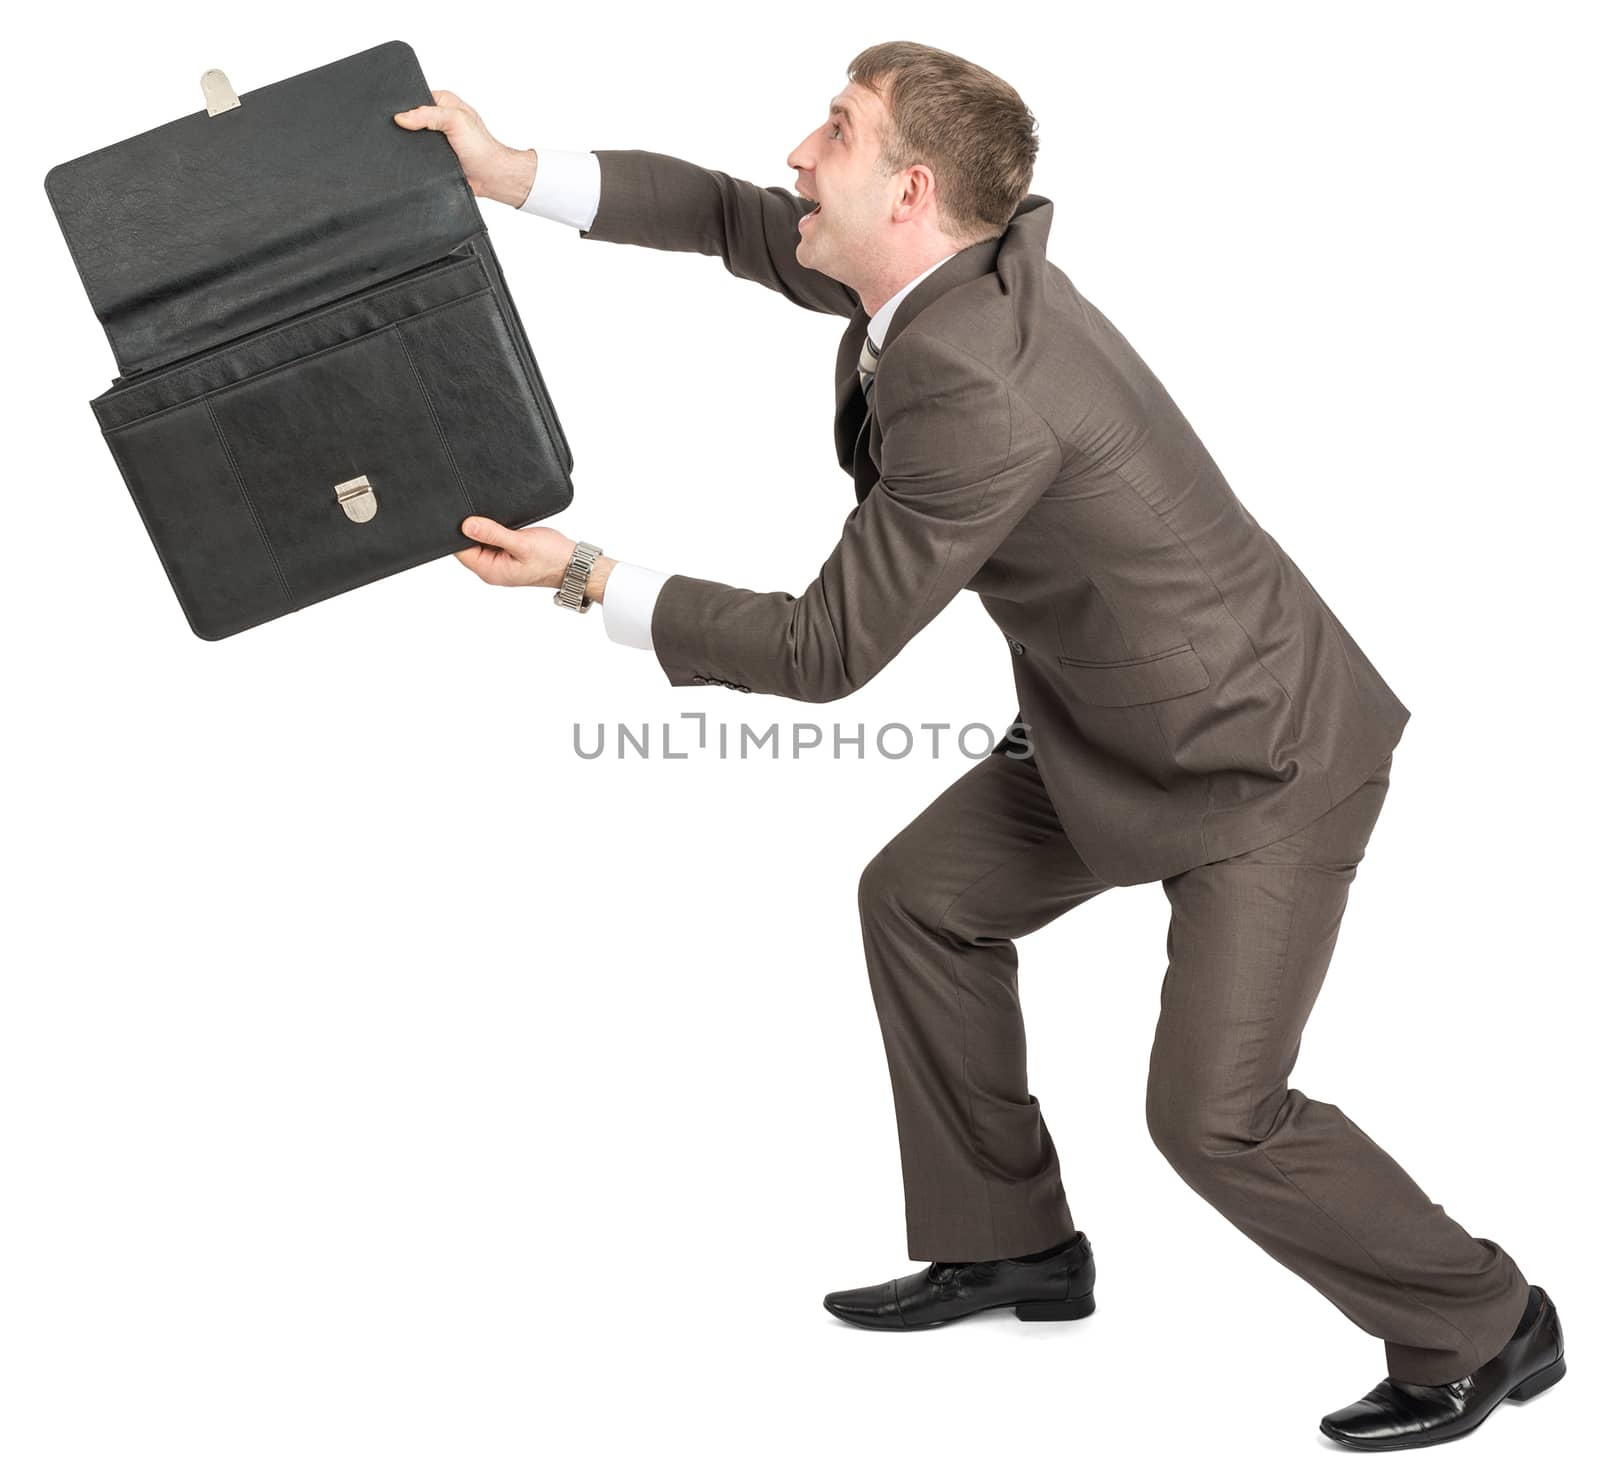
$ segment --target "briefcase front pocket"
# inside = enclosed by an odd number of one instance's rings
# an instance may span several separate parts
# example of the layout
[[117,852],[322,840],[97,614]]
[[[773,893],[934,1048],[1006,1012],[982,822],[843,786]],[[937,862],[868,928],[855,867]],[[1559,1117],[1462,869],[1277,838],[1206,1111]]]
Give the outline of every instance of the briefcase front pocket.
[[571,483],[532,376],[520,357],[480,263],[470,255],[427,268],[291,323],[118,386],[94,404],[103,430],[195,634],[214,640],[472,544],[458,528],[474,512],[515,527],[553,514],[571,501]]

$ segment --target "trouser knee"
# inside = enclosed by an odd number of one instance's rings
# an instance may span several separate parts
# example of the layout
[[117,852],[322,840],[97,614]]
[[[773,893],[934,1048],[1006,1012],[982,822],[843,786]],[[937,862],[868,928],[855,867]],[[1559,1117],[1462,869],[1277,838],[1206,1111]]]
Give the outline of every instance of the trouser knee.
[[1146,1121],[1149,1133],[1158,1150],[1185,1181],[1201,1191],[1216,1186],[1238,1166],[1240,1157],[1259,1145],[1265,1134],[1235,1119],[1231,1111],[1223,1111],[1200,1095],[1164,1086],[1158,1089],[1153,1087],[1147,1092]]
[[857,891],[858,908],[863,928],[878,926],[897,920],[907,920],[930,929],[933,919],[929,880],[919,869],[912,854],[892,840],[867,863],[860,875]]

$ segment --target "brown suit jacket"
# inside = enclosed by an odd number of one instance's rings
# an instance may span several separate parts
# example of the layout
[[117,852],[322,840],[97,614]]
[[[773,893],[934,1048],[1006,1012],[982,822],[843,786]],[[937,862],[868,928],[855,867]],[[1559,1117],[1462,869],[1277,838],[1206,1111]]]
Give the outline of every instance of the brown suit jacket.
[[600,150],[601,200],[587,238],[719,256],[732,274],[777,290],[800,306],[848,318],[836,362],[838,460],[857,480],[857,501],[815,581],[798,597],[675,574],[662,585],[650,625],[656,654],[672,685],[716,683],[816,702],[834,701],[866,683],[963,588],[972,588],[1009,642],[1020,708],[1047,793],[1086,865],[1111,884],[1151,881],[1270,842],[1310,822],[1358,786],[1395,746],[1410,715],[1285,551],[1241,504],[1165,388],[1109,320],[1044,255],[1054,205],[1030,193],[1001,236],[963,249],[923,280],[895,310],[868,402],[855,372],[869,317],[853,289],[796,263],[797,222],[812,202],[655,152]]

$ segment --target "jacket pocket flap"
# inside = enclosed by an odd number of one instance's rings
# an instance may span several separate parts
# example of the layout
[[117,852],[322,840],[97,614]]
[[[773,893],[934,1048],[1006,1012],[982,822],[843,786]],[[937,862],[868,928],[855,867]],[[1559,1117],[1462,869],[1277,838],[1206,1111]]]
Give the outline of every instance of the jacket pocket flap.
[[1210,685],[1209,672],[1190,643],[1154,655],[1110,662],[1076,660],[1065,656],[1059,657],[1064,682],[1072,698],[1088,704],[1119,707],[1153,703],[1196,692]]

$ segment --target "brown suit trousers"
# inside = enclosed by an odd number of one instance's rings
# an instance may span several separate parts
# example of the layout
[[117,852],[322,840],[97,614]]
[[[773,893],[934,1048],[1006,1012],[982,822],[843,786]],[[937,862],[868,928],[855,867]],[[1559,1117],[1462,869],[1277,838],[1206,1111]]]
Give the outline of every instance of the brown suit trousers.
[[[1245,1234],[1386,1345],[1389,1374],[1411,1382],[1442,1385],[1491,1359],[1510,1337],[1525,1306],[1529,1283],[1497,1242],[1469,1235],[1340,1109],[1287,1086],[1304,1027],[1327,971],[1351,883],[1388,790],[1391,755],[1330,811],[1282,839],[1162,880],[1171,905],[1166,971],[1147,1084],[1147,1120],[1154,1142],[1186,1182]],[[1028,1081],[1014,942],[1109,887],[1087,868],[1056,815],[1033,760],[996,751],[954,783],[875,856],[863,873],[858,895],[869,975],[886,1047],[899,1131],[910,1258],[952,1261],[1015,1257],[1053,1245],[1074,1233],[1054,1145]]]

